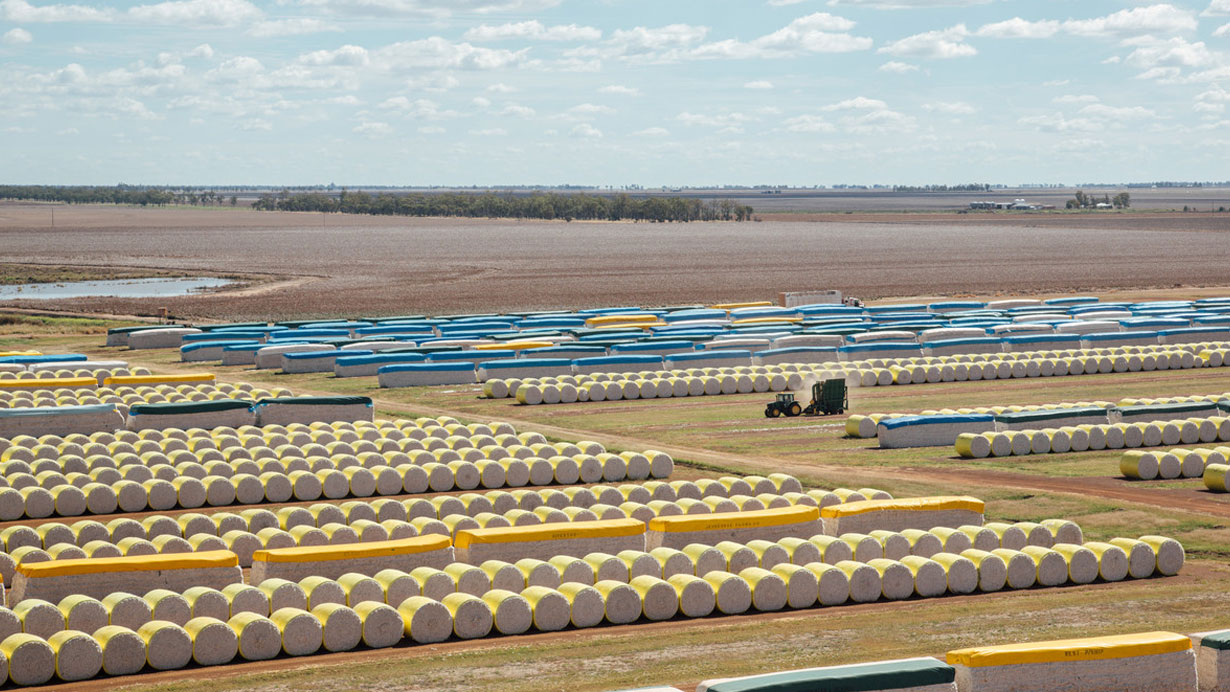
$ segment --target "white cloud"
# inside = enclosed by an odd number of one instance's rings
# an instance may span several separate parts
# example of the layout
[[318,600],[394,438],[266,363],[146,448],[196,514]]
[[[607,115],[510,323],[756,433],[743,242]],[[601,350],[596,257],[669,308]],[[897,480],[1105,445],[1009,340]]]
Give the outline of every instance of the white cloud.
[[1032,126],[1040,131],[1053,132],[1092,132],[1101,131],[1105,128],[1091,119],[1085,118],[1068,119],[1061,112],[1041,115],[1023,117],[1018,120],[1020,124]]
[[785,131],[802,133],[831,132],[836,131],[836,127],[821,116],[811,115],[801,115],[786,119],[783,124]]
[[257,23],[247,31],[248,35],[260,38],[305,35],[327,32],[340,32],[341,28],[318,19],[310,18],[295,18],[282,20],[262,21]]
[[898,61],[889,61],[876,68],[880,71],[889,72],[899,74],[905,74],[919,71],[919,66]]
[[960,7],[987,4],[992,0],[829,0],[828,5],[833,6],[839,6],[843,5],[867,7],[877,9],[911,9],[941,7]]
[[1063,95],[1052,98],[1052,102],[1061,104],[1066,103],[1094,103],[1099,101],[1099,97],[1089,94],[1081,94],[1077,95]]
[[607,85],[598,89],[598,93],[631,96],[637,96],[641,95],[640,90],[635,88],[622,85]]
[[404,96],[390,97],[380,104],[378,108],[397,112],[412,118],[429,120],[454,118],[459,115],[455,111],[443,110],[437,102],[427,99],[418,99],[412,100]]
[[1148,37],[1141,37],[1124,41],[1123,45],[1132,46],[1136,49],[1124,59],[1125,64],[1142,69],[1149,69],[1159,67],[1203,67],[1215,62],[1216,58],[1203,42],[1190,43],[1180,37],[1174,37],[1164,40]]
[[755,119],[742,113],[736,112],[721,114],[699,114],[685,111],[678,114],[676,119],[688,126],[700,126],[718,128],[737,128]]
[[263,17],[263,12],[247,0],[169,0],[169,1],[151,5],[141,5],[130,8],[127,13],[131,18],[141,21],[160,24],[181,24],[193,27],[208,26],[231,27],[254,21]]
[[405,81],[406,86],[411,89],[419,89],[431,92],[443,92],[455,88],[460,85],[460,81],[452,75],[445,72],[436,72],[432,73],[424,73],[410,78]]
[[14,28],[5,33],[0,38],[0,42],[9,45],[19,45],[28,44],[33,41],[33,35],[27,30],[20,28]]
[[353,132],[357,134],[374,137],[380,137],[388,135],[393,132],[393,128],[387,123],[376,121],[365,121],[353,128]]
[[488,136],[492,137],[505,136],[508,134],[507,130],[500,128],[487,128],[485,129],[480,129],[470,130],[469,134],[476,136]]
[[743,84],[743,88],[758,90],[769,90],[774,88],[773,82],[766,80],[756,80],[754,81],[750,81]]
[[978,109],[968,103],[958,101],[956,102],[936,102],[924,104],[923,109],[929,112],[933,112],[952,115],[966,115],[976,113]]
[[299,56],[298,62],[305,65],[321,67],[329,66],[361,67],[370,64],[369,52],[363,47],[354,45],[344,45],[334,50],[319,50]]
[[691,57],[759,58],[779,58],[808,54],[839,53],[868,50],[873,44],[871,38],[853,36],[847,32],[856,25],[853,21],[823,12],[818,12],[796,19],[781,29],[747,42],[731,39],[704,44],[695,48],[691,53]]
[[484,97],[478,96],[480,97],[475,97],[470,101],[473,105],[479,108],[486,108],[490,107],[492,102],[488,99]]
[[531,107],[515,104],[508,104],[498,112],[499,115],[508,116],[514,116],[526,118],[534,116],[537,112]]
[[423,126],[416,129],[421,134],[441,134],[446,132],[445,128],[438,126]]
[[513,93],[517,91],[515,87],[502,83],[496,83],[486,87],[486,90],[495,93]]
[[1212,0],[1209,6],[1201,14],[1205,16],[1214,16],[1230,14],[1230,0]]
[[1224,37],[1230,34],[1230,22],[1219,27],[1213,32],[1213,36],[1218,37]]
[[607,106],[589,103],[582,103],[567,109],[562,115],[562,117],[578,120],[587,119],[601,115],[611,115],[615,113],[614,109]]
[[820,110],[829,112],[833,111],[854,110],[879,110],[887,108],[887,103],[881,100],[867,98],[862,96],[852,98],[822,107]]
[[528,49],[517,51],[476,47],[468,43],[454,43],[437,35],[424,39],[395,43],[377,50],[374,55],[382,67],[392,70],[405,71],[433,68],[480,70],[500,69],[524,62]]
[[1096,103],[1085,106],[1078,113],[1083,116],[1118,122],[1130,120],[1152,119],[1157,117],[1156,113],[1150,109],[1139,106],[1117,107]]
[[634,132],[631,134],[635,136],[654,137],[669,136],[669,130],[661,127],[649,127]]
[[964,42],[969,33],[964,23],[945,29],[920,33],[897,40],[879,49],[878,52],[899,56],[930,59],[947,59],[977,55],[977,50],[972,46]]
[[599,55],[605,53],[612,56],[641,57],[651,57],[688,47],[703,40],[709,31],[708,27],[678,23],[656,28],[641,27],[625,30],[615,30],[606,45],[606,51],[599,51]]
[[571,136],[583,138],[602,138],[603,134],[600,130],[587,123],[582,123],[573,127],[570,132]]
[[493,41],[514,39],[548,41],[596,41],[601,39],[603,33],[594,27],[582,26],[576,24],[547,26],[536,20],[530,20],[521,22],[498,25],[481,25],[465,31],[464,38],[471,41]]
[[488,14],[497,12],[528,13],[557,6],[562,0],[299,0],[299,5],[318,8],[330,13],[360,16],[388,17],[407,16],[422,16],[445,19],[456,13]]
[[1063,27],[1066,32],[1079,36],[1108,37],[1127,35],[1141,35],[1182,32],[1196,30],[1197,20],[1191,12],[1168,4],[1156,4],[1148,6],[1119,11],[1103,17],[1085,20],[1068,20],[1063,23]]
[[873,134],[909,132],[916,129],[916,120],[911,116],[887,109],[879,109],[866,112],[860,115],[843,118],[842,125],[849,132],[859,134]]
[[768,5],[777,7],[778,6],[788,6],[798,4],[805,0],[768,0]]
[[109,8],[102,9],[80,5],[53,5],[34,6],[24,0],[0,0],[0,20],[16,23],[84,22],[100,22],[111,21],[115,12]]
[[994,38],[1014,38],[1037,39],[1048,38],[1059,32],[1063,23],[1053,20],[1028,21],[1019,17],[981,26],[975,33],[976,36]]
[[354,95],[348,94],[343,96],[333,97],[325,100],[325,103],[340,105],[359,105],[363,102]]

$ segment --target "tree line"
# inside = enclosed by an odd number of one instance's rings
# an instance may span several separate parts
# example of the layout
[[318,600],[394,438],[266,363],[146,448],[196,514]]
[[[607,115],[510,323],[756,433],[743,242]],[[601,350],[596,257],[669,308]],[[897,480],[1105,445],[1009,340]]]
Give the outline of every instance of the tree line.
[[336,196],[316,192],[292,194],[285,190],[276,194],[264,194],[251,207],[261,210],[300,211],[431,217],[440,216],[483,218],[518,218],[552,220],[626,220],[660,222],[717,221],[747,221],[752,219],[753,209],[729,199],[709,200],[678,197],[634,197],[624,194],[611,195],[538,193],[524,196],[462,193],[421,193],[372,195],[368,193],[343,191]]
[[1098,204],[1103,204],[1110,205],[1116,209],[1124,209],[1130,207],[1130,194],[1126,192],[1119,193],[1112,197],[1105,193],[1101,199],[1093,195],[1088,195],[1081,190],[1077,190],[1073,199],[1068,200],[1065,206],[1068,209],[1077,209],[1096,208]]

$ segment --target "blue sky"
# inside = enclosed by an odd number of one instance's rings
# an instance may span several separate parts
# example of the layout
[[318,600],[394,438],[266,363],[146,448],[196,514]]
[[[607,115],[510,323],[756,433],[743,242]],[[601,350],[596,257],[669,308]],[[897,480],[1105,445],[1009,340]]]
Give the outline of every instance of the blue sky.
[[63,184],[560,184],[625,185],[1093,182],[1226,179],[1230,145],[1230,0],[1192,0],[1168,3],[1058,0],[184,0],[94,1],[0,0],[0,182]]

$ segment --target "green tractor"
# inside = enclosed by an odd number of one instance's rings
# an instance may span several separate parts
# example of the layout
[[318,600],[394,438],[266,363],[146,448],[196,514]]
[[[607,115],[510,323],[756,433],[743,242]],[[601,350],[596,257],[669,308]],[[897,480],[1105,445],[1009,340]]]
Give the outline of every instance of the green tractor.
[[775,400],[766,405],[764,414],[767,418],[827,415],[841,414],[848,406],[846,384],[844,379],[832,379],[812,384],[812,401],[804,407],[800,404],[792,392],[777,393]]

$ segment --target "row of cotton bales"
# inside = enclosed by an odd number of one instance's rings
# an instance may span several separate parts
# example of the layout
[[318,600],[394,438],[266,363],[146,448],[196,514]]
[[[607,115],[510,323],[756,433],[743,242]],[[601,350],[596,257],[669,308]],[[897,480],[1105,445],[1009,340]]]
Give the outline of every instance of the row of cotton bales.
[[1220,465],[1225,465],[1230,454],[1230,447],[1220,446],[1212,448],[1174,448],[1167,451],[1149,451],[1133,450],[1124,452],[1120,459],[1120,472],[1124,477],[1135,480],[1146,480],[1184,478],[1205,478],[1206,487],[1217,474],[1216,468],[1210,476],[1206,469]]
[[91,377],[96,378],[100,385],[105,378],[133,376],[146,376],[151,374],[150,369],[140,366],[132,366],[122,365],[108,366],[96,363],[91,363],[85,368],[86,363],[65,363],[62,368],[55,364],[51,367],[40,367],[34,370],[29,369],[16,371],[6,370],[0,370],[0,381],[11,380],[82,378]]
[[[302,584],[279,579],[252,586],[235,583],[221,590],[189,589],[193,593],[151,592],[142,597],[118,592],[97,600],[69,595],[58,604],[30,599],[0,611],[0,627],[11,631],[0,644],[9,681],[21,686],[46,683],[55,677],[67,681],[137,673],[143,669],[172,670],[195,662],[202,665],[349,650],[363,644],[372,648],[390,647],[406,639],[418,643],[545,631],[685,617],[835,606],[839,604],[1015,589],[1165,574],[1178,566],[1158,563],[1155,536],[1105,543],[1057,544],[1052,548],[978,550],[856,562],[750,565],[734,572],[719,568],[697,574],[705,547],[692,553],[659,549],[657,555],[593,556],[454,568],[415,573],[346,574],[336,580],[306,578]],[[628,580],[599,579],[599,571],[615,568]],[[477,580],[471,591],[485,589],[479,595],[460,589],[469,576]],[[730,566],[727,555],[711,555],[715,565]],[[581,575],[582,581],[563,581],[564,574]],[[71,619],[86,629],[67,629]],[[512,590],[494,586],[502,578]],[[394,592],[401,601],[383,602]],[[436,599],[423,594],[437,588]]]
[[997,416],[1007,413],[1046,411],[1061,412],[1067,410],[1103,408],[1107,409],[1114,406],[1113,402],[1101,401],[1079,401],[1042,404],[1020,405],[1002,405],[924,410],[916,414],[886,413],[877,413],[855,414],[847,418],[845,425],[845,434],[850,437],[869,439],[877,437],[878,431],[878,423],[882,420],[912,416],[941,416],[979,414],[989,414]]
[[1205,351],[1198,355],[1178,348],[1158,346],[1154,351],[1141,354],[1125,352],[1136,347],[1097,350],[1120,353],[1069,357],[1049,356],[1023,357],[1031,354],[999,354],[1007,357],[975,361],[971,356],[948,356],[934,358],[932,363],[898,364],[894,362],[833,364],[795,364],[659,371],[616,372],[548,378],[492,379],[483,384],[484,396],[497,399],[510,397],[525,405],[730,394],[803,389],[808,382],[830,379],[845,379],[849,386],[875,386],[1040,377],[1178,369],[1223,365],[1223,352]]
[[73,406],[112,403],[123,413],[130,407],[137,404],[197,402],[233,398],[238,395],[247,398],[264,398],[289,396],[291,391],[281,388],[263,389],[246,383],[234,385],[227,383],[213,384],[196,384],[101,387],[94,388],[70,387],[23,390],[0,390],[0,408],[16,409],[49,406]]
[[1069,426],[1036,430],[1012,430],[999,432],[965,433],[958,435],[955,445],[956,454],[963,458],[980,458],[1075,452],[1093,450],[1150,447],[1230,441],[1230,417],[1214,417],[1143,423],[1123,423]]
[[[383,500],[372,503],[354,501],[337,505],[321,503],[307,507],[284,507],[274,511],[253,508],[236,513],[153,515],[139,521],[118,517],[105,524],[88,519],[68,524],[50,521],[34,528],[18,525],[1,529],[0,576],[9,582],[19,565],[62,559],[99,558],[228,550],[238,555],[241,566],[250,566],[255,550],[394,540],[432,534],[454,537],[460,530],[633,518],[648,524],[654,517],[746,512],[797,505],[816,506],[835,497],[834,492],[814,490],[803,493],[715,496],[674,501],[652,499],[650,484],[615,487],[569,488],[570,494],[558,491],[476,494],[396,501]],[[864,495],[850,491],[851,501],[861,501]],[[674,490],[659,482],[654,490]]]

